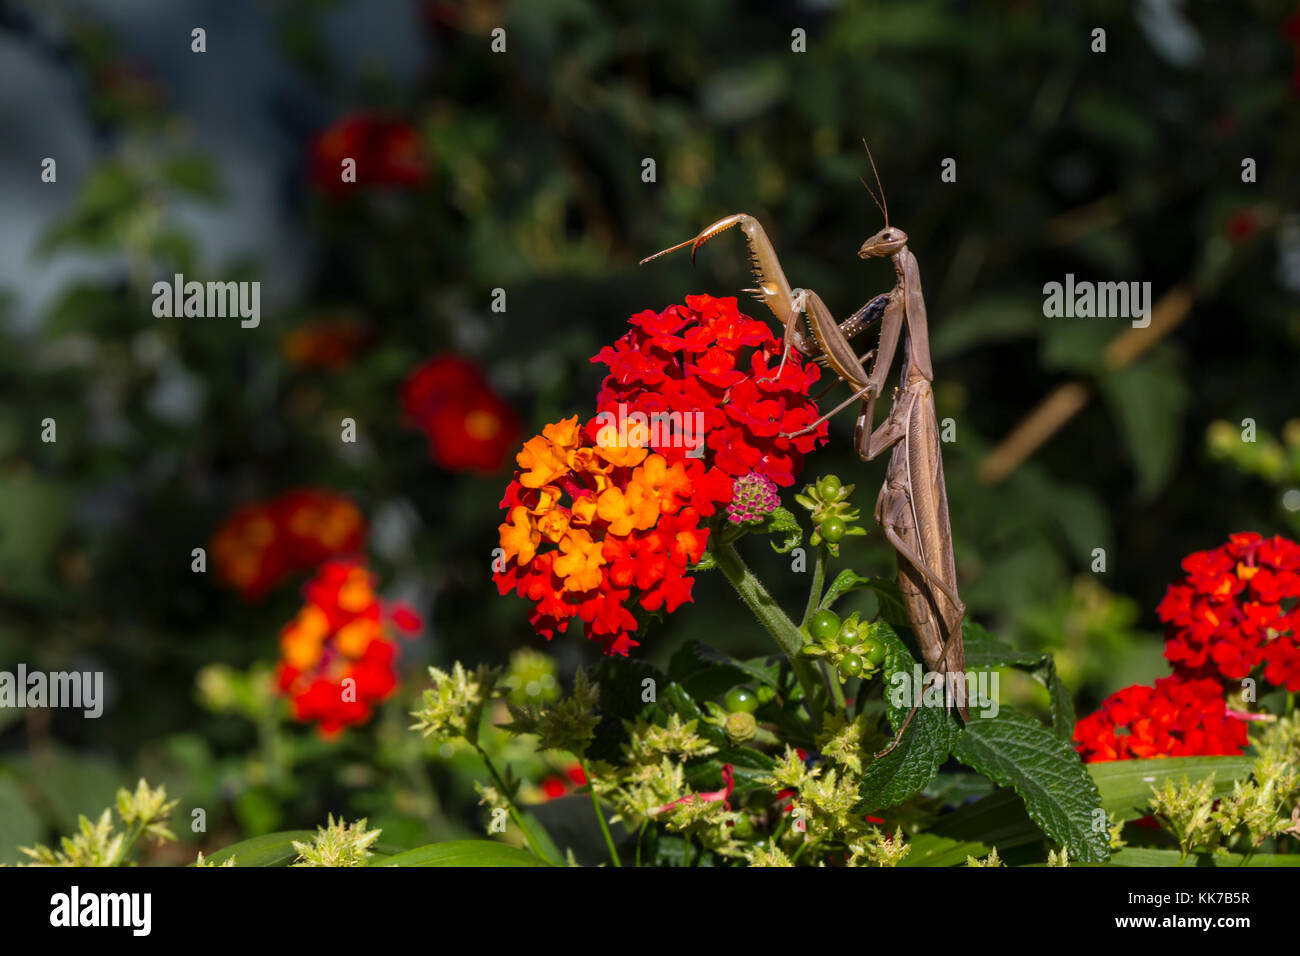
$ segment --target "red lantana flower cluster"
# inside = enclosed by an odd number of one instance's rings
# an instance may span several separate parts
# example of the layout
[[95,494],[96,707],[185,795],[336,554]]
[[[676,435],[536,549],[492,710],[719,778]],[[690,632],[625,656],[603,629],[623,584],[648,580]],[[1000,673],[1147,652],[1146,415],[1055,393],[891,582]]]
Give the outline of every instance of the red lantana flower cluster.
[[350,553],[360,548],[366,534],[366,525],[360,510],[348,499],[329,491],[318,489],[295,489],[270,500],[250,503],[234,511],[216,532],[211,543],[212,556],[218,577],[250,601],[259,600],[290,574],[313,569],[333,555]]
[[323,737],[334,737],[346,726],[367,722],[375,705],[387,698],[398,684],[394,663],[397,647],[389,637],[388,623],[408,636],[423,626],[419,616],[406,605],[384,606],[373,591],[373,577],[358,558],[328,561],[304,588],[305,605],[281,631],[281,660],[277,674],[278,691],[290,698],[295,719],[304,722],[316,722]]
[[1210,679],[1188,680],[1175,675],[1158,679],[1153,687],[1135,685],[1114,693],[1104,701],[1100,709],[1077,722],[1074,736],[1084,762],[1205,755],[1238,755],[1247,745],[1247,724],[1227,712],[1222,684]]
[[632,330],[592,359],[610,368],[598,398],[598,414],[580,428],[577,416],[549,425],[516,455],[519,468],[502,501],[508,520],[499,528],[503,562],[493,576],[502,595],[512,590],[536,605],[530,619],[535,630],[549,640],[576,616],[587,625],[588,638],[601,641],[607,654],[625,654],[639,643],[631,636],[639,625],[630,605],[670,613],[691,599],[693,580],[688,571],[703,555],[710,531],[703,523],[732,501],[734,479],[754,472],[782,485],[792,485],[806,454],[825,436],[825,423],[800,438],[781,437],[815,422],[818,409],[807,393],[820,371],[792,356],[777,376],[781,346],[764,323],[740,315],[734,298],[693,297],[660,313],[645,311],[631,318]]
[[1167,756],[1240,754],[1247,744],[1247,724],[1226,708],[1225,691],[1262,667],[1263,680],[1293,692],[1300,689],[1300,545],[1278,536],[1268,539],[1256,533],[1237,533],[1220,547],[1188,555],[1182,562],[1184,577],[1170,586],[1156,611],[1166,626],[1165,656],[1175,673],[1157,681],[1154,687],[1135,685],[1110,696],[1097,712],[1077,722],[1074,738],[1085,762]]
[[1225,546],[1188,555],[1183,562],[1184,580],[1171,585],[1156,612],[1166,625],[1166,656],[1179,676],[1236,682],[1250,675],[1262,663],[1264,680],[1293,692],[1300,689],[1300,545],[1278,536],[1268,540],[1255,533],[1232,534]]
[[402,403],[407,416],[427,435],[432,459],[446,470],[488,473],[499,471],[518,438],[521,428],[517,414],[492,388],[479,368],[467,360],[453,356],[442,356],[425,363],[411,374],[403,387]]
[[[674,463],[704,450],[704,458],[733,479],[755,472],[783,487],[791,487],[802,468],[804,456],[826,438],[827,425],[795,438],[781,437],[811,425],[820,415],[808,392],[821,375],[815,363],[803,364],[793,351],[779,374],[782,346],[765,323],[739,313],[736,298],[696,295],[657,314],[650,309],[630,317],[631,330],[591,359],[610,368],[596,402],[605,422],[626,420],[638,412],[652,422],[655,415],[665,416],[669,427],[650,434],[652,448]],[[699,439],[704,439],[707,449],[693,450]]]
[[[424,184],[429,174],[418,132],[412,126],[396,119],[358,112],[341,118],[317,137],[310,146],[310,178],[321,191],[338,195],[358,184],[391,187],[414,187]],[[355,184],[343,180],[343,162],[346,158],[355,161]]]

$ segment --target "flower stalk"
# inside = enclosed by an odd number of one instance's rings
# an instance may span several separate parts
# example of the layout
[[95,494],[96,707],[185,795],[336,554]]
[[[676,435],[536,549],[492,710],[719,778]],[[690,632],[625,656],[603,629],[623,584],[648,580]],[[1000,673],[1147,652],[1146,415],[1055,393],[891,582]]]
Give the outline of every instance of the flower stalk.
[[772,638],[786,655],[802,688],[817,728],[822,726],[824,705],[816,690],[816,682],[809,662],[800,656],[804,641],[799,629],[781,609],[760,581],[746,565],[732,542],[721,541],[718,545],[714,555],[718,567]]

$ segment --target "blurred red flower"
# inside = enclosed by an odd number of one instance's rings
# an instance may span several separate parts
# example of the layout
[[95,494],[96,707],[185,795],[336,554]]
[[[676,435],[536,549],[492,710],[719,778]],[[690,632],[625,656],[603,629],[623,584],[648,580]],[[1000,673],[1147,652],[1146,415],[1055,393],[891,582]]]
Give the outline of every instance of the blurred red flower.
[[[310,147],[310,174],[313,184],[327,192],[339,195],[353,185],[370,185],[400,187],[420,186],[428,177],[428,170],[418,133],[412,126],[397,120],[368,113],[354,113],[340,119],[314,139]],[[347,158],[356,163],[356,184],[343,181],[343,162]]]
[[346,726],[367,722],[375,705],[387,698],[398,684],[394,663],[397,647],[390,639],[386,622],[409,635],[423,626],[417,614],[405,604],[386,609],[373,591],[373,577],[358,558],[328,561],[304,588],[306,604],[281,632],[281,659],[276,682],[281,693],[291,698],[294,718],[302,722],[316,722],[323,737],[334,737]]
[[518,439],[521,427],[518,415],[492,388],[477,365],[457,356],[439,356],[417,368],[403,386],[402,403],[407,416],[427,435],[432,459],[442,467],[452,471],[494,472],[500,469]]
[[580,763],[575,762],[564,768],[562,775],[552,774],[544,778],[539,785],[543,795],[547,800],[556,799],[572,793],[587,784],[587,779]]
[[364,540],[367,528],[360,511],[351,501],[332,492],[320,489],[296,489],[270,500],[247,504],[234,511],[216,532],[210,546],[218,577],[250,601],[259,600],[289,575],[314,568],[330,556],[358,551]]

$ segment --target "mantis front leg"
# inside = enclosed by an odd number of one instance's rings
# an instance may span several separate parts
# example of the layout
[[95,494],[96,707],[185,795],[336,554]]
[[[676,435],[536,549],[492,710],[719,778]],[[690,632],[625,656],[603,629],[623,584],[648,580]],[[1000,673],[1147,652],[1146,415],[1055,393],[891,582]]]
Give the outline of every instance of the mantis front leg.
[[[725,217],[708,226],[693,238],[665,249],[641,260],[641,265],[690,245],[693,260],[698,249],[713,238],[731,228],[739,227],[746,237],[751,269],[756,286],[742,291],[752,293],[769,308],[783,328],[783,364],[791,348],[805,357],[828,363],[843,377],[844,353],[836,347],[868,329],[883,314],[888,294],[879,295],[866,303],[842,323],[836,323],[817,295],[810,290],[791,288],[772,243],[758,219],[743,213]],[[818,313],[813,321],[815,335],[807,336],[799,329],[799,320],[805,310],[812,308]],[[851,363],[860,369],[862,360],[850,351]]]

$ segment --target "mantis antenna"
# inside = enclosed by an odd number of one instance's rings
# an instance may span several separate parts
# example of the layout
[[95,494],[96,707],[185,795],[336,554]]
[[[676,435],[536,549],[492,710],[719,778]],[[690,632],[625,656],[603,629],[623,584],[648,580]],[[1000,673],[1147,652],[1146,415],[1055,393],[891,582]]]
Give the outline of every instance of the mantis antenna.
[[[885,218],[885,225],[889,226],[889,219],[887,206],[887,202],[876,166],[867,141],[863,137],[862,141],[865,148],[876,180],[880,195],[880,200],[877,201],[878,208],[880,208]],[[867,186],[869,194],[872,191]],[[865,180],[863,182],[864,188],[866,185]],[[871,198],[875,199],[874,193]]]

